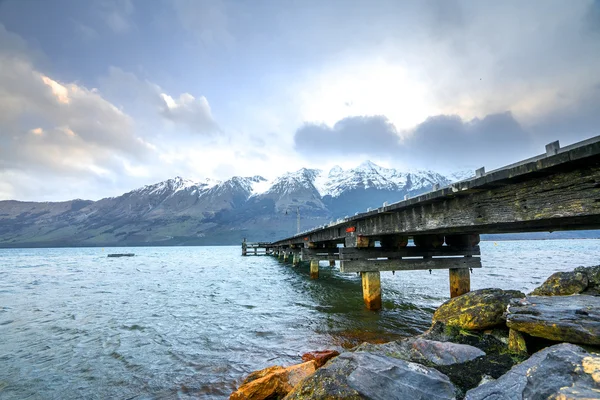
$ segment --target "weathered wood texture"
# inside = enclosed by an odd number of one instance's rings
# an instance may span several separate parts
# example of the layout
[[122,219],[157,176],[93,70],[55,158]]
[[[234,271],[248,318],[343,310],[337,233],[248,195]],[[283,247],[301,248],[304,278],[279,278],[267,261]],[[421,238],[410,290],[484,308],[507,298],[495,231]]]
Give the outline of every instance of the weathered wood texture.
[[452,268],[449,270],[450,292],[451,299],[464,294],[470,292],[470,273],[469,269],[465,268]]
[[310,278],[313,279],[318,279],[319,273],[319,261],[317,260],[312,260],[310,263]]
[[454,258],[441,258],[419,259],[405,259],[397,260],[393,259],[381,260],[340,260],[340,271],[346,273],[368,271],[396,271],[419,270],[441,269],[464,268],[481,268],[481,261],[479,257],[458,257]]
[[[352,217],[338,224],[321,228],[273,243],[272,245],[288,245],[292,243],[301,243],[306,237],[311,243],[328,242],[346,243],[347,247],[367,247],[364,237],[382,237],[386,235],[468,234],[593,229],[600,229],[600,137],[585,142],[586,144],[555,155],[546,157],[489,173],[481,177],[457,183],[445,188]],[[346,234],[346,228],[353,228],[354,232]]]
[[460,249],[448,246],[443,246],[436,249],[424,249],[413,246],[406,246],[408,247],[395,249],[377,248],[368,248],[364,249],[350,248],[339,248],[339,260],[346,260],[370,259],[381,258],[420,257],[454,256],[480,255],[480,247],[476,246],[471,248],[464,249]]
[[380,276],[380,272],[362,272],[362,281],[363,297],[366,307],[370,310],[377,310],[381,309],[382,305],[381,295]]
[[303,248],[302,251],[302,261],[323,260],[327,260],[338,259],[339,253],[337,248],[323,249],[313,249]]

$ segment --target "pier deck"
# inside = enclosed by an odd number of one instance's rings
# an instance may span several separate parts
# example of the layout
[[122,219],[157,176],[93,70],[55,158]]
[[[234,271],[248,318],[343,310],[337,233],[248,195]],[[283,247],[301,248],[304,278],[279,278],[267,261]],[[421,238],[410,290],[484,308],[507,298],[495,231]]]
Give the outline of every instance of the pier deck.
[[363,278],[363,293],[367,306],[371,309],[381,308],[379,271],[449,269],[451,297],[470,291],[470,269],[481,267],[479,235],[485,233],[504,233],[592,229],[600,229],[600,136],[592,138],[563,148],[556,142],[546,145],[546,153],[486,173],[484,168],[477,170],[474,178],[452,184],[412,198],[369,211],[274,242],[262,244],[265,249],[285,260],[292,255],[294,264],[304,261],[311,262],[311,277],[318,277],[318,260],[340,261],[341,272],[360,272]]

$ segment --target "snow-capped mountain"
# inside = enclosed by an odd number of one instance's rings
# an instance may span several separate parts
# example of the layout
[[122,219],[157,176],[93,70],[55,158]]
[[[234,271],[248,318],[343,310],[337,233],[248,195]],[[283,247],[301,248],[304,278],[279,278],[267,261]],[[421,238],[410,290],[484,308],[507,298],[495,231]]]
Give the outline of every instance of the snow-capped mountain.
[[402,200],[406,194],[412,196],[430,190],[435,183],[441,186],[472,176],[471,172],[460,172],[447,176],[431,171],[410,170],[406,171],[382,167],[370,161],[366,161],[356,167],[345,170],[337,166],[327,171],[304,168],[294,172],[287,172],[269,182],[262,176],[241,177],[237,176],[223,181],[209,179],[194,181],[178,177],[136,189],[117,197],[103,199],[95,202],[81,200],[57,203],[44,203],[0,201],[0,246],[29,245],[45,246],[68,245],[120,245],[236,243],[247,235],[256,240],[272,240],[295,232],[297,212],[301,214],[301,228],[305,229],[370,208],[380,207],[384,202],[391,203]]
[[328,174],[320,177],[317,182],[318,189],[322,196],[338,197],[349,190],[364,189],[369,189],[410,192],[423,190],[431,187],[437,183],[443,186],[451,182],[448,178],[432,171],[411,170],[407,171],[401,171],[394,169],[381,167],[370,161],[365,161],[357,167],[345,171],[338,166],[331,169]]

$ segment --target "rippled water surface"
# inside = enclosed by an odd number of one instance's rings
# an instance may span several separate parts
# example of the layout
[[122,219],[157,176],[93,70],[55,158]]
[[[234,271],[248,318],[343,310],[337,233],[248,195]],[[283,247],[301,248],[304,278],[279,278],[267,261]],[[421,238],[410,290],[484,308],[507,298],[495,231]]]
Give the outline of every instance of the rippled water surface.
[[[383,309],[380,313],[368,312],[363,307],[360,277],[340,273],[337,267],[331,268],[322,262],[319,280],[310,281],[307,266],[293,268],[270,257],[241,257],[237,247],[201,247],[102,249],[0,249],[0,399],[52,399],[99,398],[139,399],[170,398],[226,398],[246,373],[269,365],[297,363],[302,352],[346,345],[365,339],[390,338],[415,334],[428,328],[434,309],[449,297],[448,271],[382,273]],[[492,287],[530,291],[555,271],[570,270],[579,265],[599,264],[600,240],[555,240],[546,241],[485,242],[481,243],[484,268],[473,271],[472,289]],[[137,256],[128,258],[106,258],[107,252],[134,252]]]

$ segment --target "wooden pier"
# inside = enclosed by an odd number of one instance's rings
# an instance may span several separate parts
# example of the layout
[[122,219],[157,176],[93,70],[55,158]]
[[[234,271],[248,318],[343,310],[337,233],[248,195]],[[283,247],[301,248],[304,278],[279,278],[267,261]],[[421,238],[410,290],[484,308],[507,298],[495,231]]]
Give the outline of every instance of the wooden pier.
[[[338,259],[341,272],[359,272],[362,276],[363,297],[368,308],[374,310],[381,309],[380,271],[393,271],[449,269],[450,297],[455,297],[470,291],[470,273],[473,268],[481,268],[479,234],[592,229],[600,229],[600,136],[562,148],[557,141],[548,145],[544,154],[486,173],[484,168],[478,169],[474,178],[439,188],[422,195],[359,214],[352,217],[271,243],[258,243],[254,250],[263,249],[266,254],[273,254],[285,261],[291,258],[293,266],[302,261],[310,262],[310,278],[318,278],[319,261],[326,260],[333,266]],[[241,252],[246,255],[249,244],[243,243]]]
[[270,243],[264,242],[248,242],[244,239],[242,243],[242,256],[255,255],[272,255],[274,247]]

